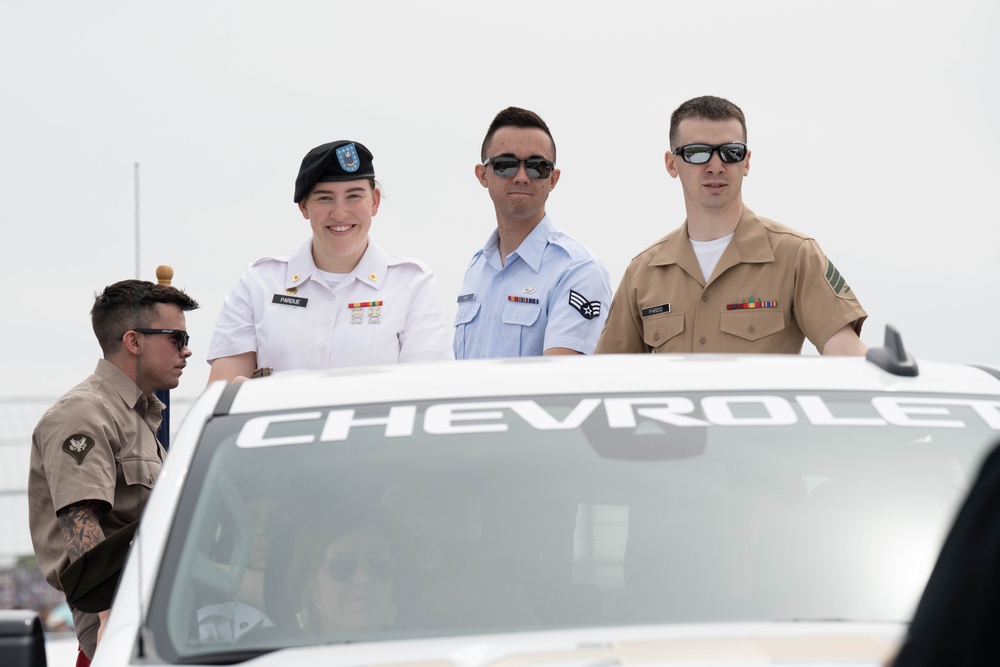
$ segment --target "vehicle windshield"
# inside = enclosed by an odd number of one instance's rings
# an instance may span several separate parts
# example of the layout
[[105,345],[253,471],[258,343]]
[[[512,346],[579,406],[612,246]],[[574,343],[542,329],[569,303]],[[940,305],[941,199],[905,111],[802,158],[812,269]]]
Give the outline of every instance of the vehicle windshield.
[[156,585],[147,624],[159,653],[170,658],[291,645],[630,624],[829,619],[906,621],[910,618],[954,513],[1000,430],[1000,403],[994,398],[805,392],[760,394],[733,392],[674,395],[571,395],[342,407],[214,418],[198,447]]

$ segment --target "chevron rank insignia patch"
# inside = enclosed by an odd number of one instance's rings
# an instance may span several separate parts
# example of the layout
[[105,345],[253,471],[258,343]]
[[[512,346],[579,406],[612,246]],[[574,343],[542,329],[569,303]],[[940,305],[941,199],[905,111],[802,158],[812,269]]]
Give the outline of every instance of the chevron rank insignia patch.
[[591,301],[578,292],[571,290],[569,296],[569,304],[581,314],[584,318],[589,320],[599,316],[601,311],[601,305],[599,301]]
[[851,289],[846,283],[844,278],[828,258],[828,262],[825,277],[833,290],[838,296],[851,296]]

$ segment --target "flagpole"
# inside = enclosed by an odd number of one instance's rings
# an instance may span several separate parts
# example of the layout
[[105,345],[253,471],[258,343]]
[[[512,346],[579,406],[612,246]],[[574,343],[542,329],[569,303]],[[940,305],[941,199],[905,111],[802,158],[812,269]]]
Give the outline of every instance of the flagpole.
[[141,279],[140,262],[140,203],[139,195],[140,173],[140,166],[138,162],[134,162],[134,197],[135,247],[135,279]]

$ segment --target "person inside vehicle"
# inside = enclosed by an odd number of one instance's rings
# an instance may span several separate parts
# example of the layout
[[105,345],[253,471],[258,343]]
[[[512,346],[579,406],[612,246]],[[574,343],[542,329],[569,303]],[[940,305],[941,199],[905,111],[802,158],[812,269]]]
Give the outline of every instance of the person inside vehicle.
[[310,527],[301,532],[290,555],[275,557],[275,546],[271,547],[271,558],[264,579],[265,609],[279,628],[308,635],[333,635],[374,632],[392,627],[396,613],[395,588],[397,569],[390,528],[379,515],[354,512],[324,517],[323,521],[301,523]]
[[396,626],[407,628],[453,629],[457,628],[529,626],[538,623],[533,605],[520,587],[499,577],[490,565],[487,550],[482,539],[482,511],[480,497],[467,484],[437,480],[432,488],[395,488],[385,500],[402,525],[407,553],[407,576],[399,588],[399,615]]
[[248,502],[247,508],[252,516],[254,525],[253,546],[248,558],[243,584],[233,600],[225,600],[199,608],[197,612],[199,638],[205,641],[217,641],[233,643],[248,632],[273,625],[263,611],[263,576],[269,553],[271,535],[277,525],[296,520],[303,508],[299,503],[271,494],[254,498]]

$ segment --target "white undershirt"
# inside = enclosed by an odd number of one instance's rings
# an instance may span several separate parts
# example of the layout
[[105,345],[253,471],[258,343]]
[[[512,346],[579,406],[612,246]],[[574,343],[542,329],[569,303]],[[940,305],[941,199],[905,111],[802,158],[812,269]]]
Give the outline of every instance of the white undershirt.
[[691,240],[691,243],[707,284],[721,256],[733,237],[734,233],[728,235],[711,241],[699,241]]
[[341,274],[328,272],[319,270],[320,275],[332,290],[351,274]]

